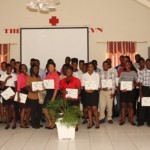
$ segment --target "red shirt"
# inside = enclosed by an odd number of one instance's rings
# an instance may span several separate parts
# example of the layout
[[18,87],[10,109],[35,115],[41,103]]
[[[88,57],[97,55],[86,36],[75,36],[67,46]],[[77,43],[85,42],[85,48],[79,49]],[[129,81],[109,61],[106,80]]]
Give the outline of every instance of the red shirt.
[[48,73],[45,78],[45,80],[51,79],[55,80],[54,81],[55,90],[59,90],[59,77],[57,72],[56,71],[52,73]]
[[26,87],[26,85],[28,74],[19,73],[21,74],[18,75],[17,82],[17,91],[19,92],[22,88]]
[[[70,80],[70,82],[68,85],[66,81],[67,81],[67,77],[61,80],[59,84],[60,86],[60,90],[66,90],[67,88],[74,89],[79,89],[81,87],[81,83],[79,79],[75,77],[72,76]],[[66,93],[62,93],[64,94],[62,95],[65,100],[66,98],[65,99]],[[80,98],[78,97],[76,100],[77,100]]]

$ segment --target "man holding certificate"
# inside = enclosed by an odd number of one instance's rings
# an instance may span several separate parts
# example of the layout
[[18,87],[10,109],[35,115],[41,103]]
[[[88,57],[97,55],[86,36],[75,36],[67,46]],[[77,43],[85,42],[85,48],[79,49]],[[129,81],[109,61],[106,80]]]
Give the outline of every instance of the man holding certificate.
[[114,72],[109,69],[109,65],[108,61],[104,61],[103,64],[103,69],[100,73],[100,124],[105,123],[105,111],[107,107],[107,119],[109,124],[113,124],[112,117],[113,98],[115,90],[115,76]]
[[120,124],[118,125],[122,125],[125,124],[126,110],[126,106],[128,109],[128,117],[129,117],[128,119],[131,124],[132,125],[136,125],[133,119],[134,119],[134,111],[133,106],[135,102],[136,98],[135,91],[136,84],[137,86],[138,79],[136,71],[133,66],[132,62],[131,61],[127,61],[125,64],[125,66],[124,70],[120,75],[119,83],[120,87],[120,92],[121,108],[121,117]]
[[141,103],[141,107],[139,109],[138,127],[139,126],[140,126],[144,125],[145,119],[145,115],[146,117],[147,126],[150,127],[150,59],[147,59],[146,62],[146,69],[145,69],[142,71],[141,72],[139,76],[140,88],[140,93]]

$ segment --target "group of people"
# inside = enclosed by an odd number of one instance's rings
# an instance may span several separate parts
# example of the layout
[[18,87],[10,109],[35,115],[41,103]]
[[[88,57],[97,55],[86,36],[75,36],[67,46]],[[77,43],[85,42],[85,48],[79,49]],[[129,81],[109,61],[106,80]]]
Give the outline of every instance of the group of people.
[[[11,59],[9,64],[5,62],[1,62],[0,83],[1,93],[10,87],[17,95],[17,101],[14,101],[14,96],[12,96],[7,100],[0,96],[0,123],[6,123],[5,129],[9,129],[12,121],[12,129],[16,129],[16,122],[19,121],[21,128],[29,128],[30,124],[35,129],[42,127],[41,120],[47,120],[48,126],[44,127],[47,129],[55,129],[55,123],[52,117],[50,116],[46,107],[49,101],[55,101],[58,95],[69,102],[70,105],[76,106],[80,107],[82,103],[83,119],[83,124],[88,123],[88,130],[94,126],[97,130],[107,119],[108,124],[113,124],[113,116],[117,115],[121,117],[119,125],[125,124],[127,113],[128,115],[128,121],[134,126],[136,125],[140,127],[146,122],[149,128],[150,126],[150,106],[142,106],[142,97],[150,97],[150,59],[144,60],[138,53],[135,56],[136,63],[133,64],[128,56],[120,56],[120,66],[112,67],[111,59],[106,59],[102,65],[102,69],[99,69],[96,59],[87,63],[82,60],[78,60],[78,58],[65,57],[65,62],[60,71],[56,70],[56,65],[53,59],[49,59],[46,65],[46,69],[40,69],[40,60],[32,58],[30,61],[30,65],[29,69],[25,64],[22,64],[14,59]],[[43,104],[39,104],[39,91],[33,91],[32,83],[42,81],[45,80],[54,80],[54,89],[45,89],[46,93]],[[75,98],[67,97],[67,89],[78,89],[78,96]],[[123,81],[132,83],[131,90],[121,88]],[[27,99],[25,103],[21,103],[21,95],[22,93],[27,95]],[[135,113],[137,117],[137,124],[135,121]]]

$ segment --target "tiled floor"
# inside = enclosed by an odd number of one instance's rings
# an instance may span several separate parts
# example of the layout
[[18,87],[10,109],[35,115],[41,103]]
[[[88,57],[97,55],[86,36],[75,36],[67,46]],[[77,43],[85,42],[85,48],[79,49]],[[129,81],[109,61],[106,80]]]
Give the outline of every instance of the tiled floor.
[[127,123],[123,126],[119,126],[117,119],[114,124],[110,126],[107,122],[103,125],[101,125],[100,129],[95,129],[94,127],[91,129],[86,129],[86,125],[81,125],[79,130],[80,131],[76,132],[76,136],[75,140],[58,140],[57,134],[57,130],[56,129],[52,130],[47,130],[43,128],[39,129],[31,129],[33,128],[25,129],[20,129],[19,127],[15,130],[10,129],[5,131],[4,126],[5,125],[0,125],[0,150],[150,150],[150,129],[146,125],[142,127],[134,127]]

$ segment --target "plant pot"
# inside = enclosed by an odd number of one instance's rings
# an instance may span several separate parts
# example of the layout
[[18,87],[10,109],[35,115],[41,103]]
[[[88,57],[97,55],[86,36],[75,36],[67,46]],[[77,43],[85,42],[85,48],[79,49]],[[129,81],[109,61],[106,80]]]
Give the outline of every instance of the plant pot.
[[58,121],[56,123],[58,134],[58,138],[59,140],[66,139],[75,139],[75,127],[68,127],[64,125],[59,121],[62,119],[58,119]]

